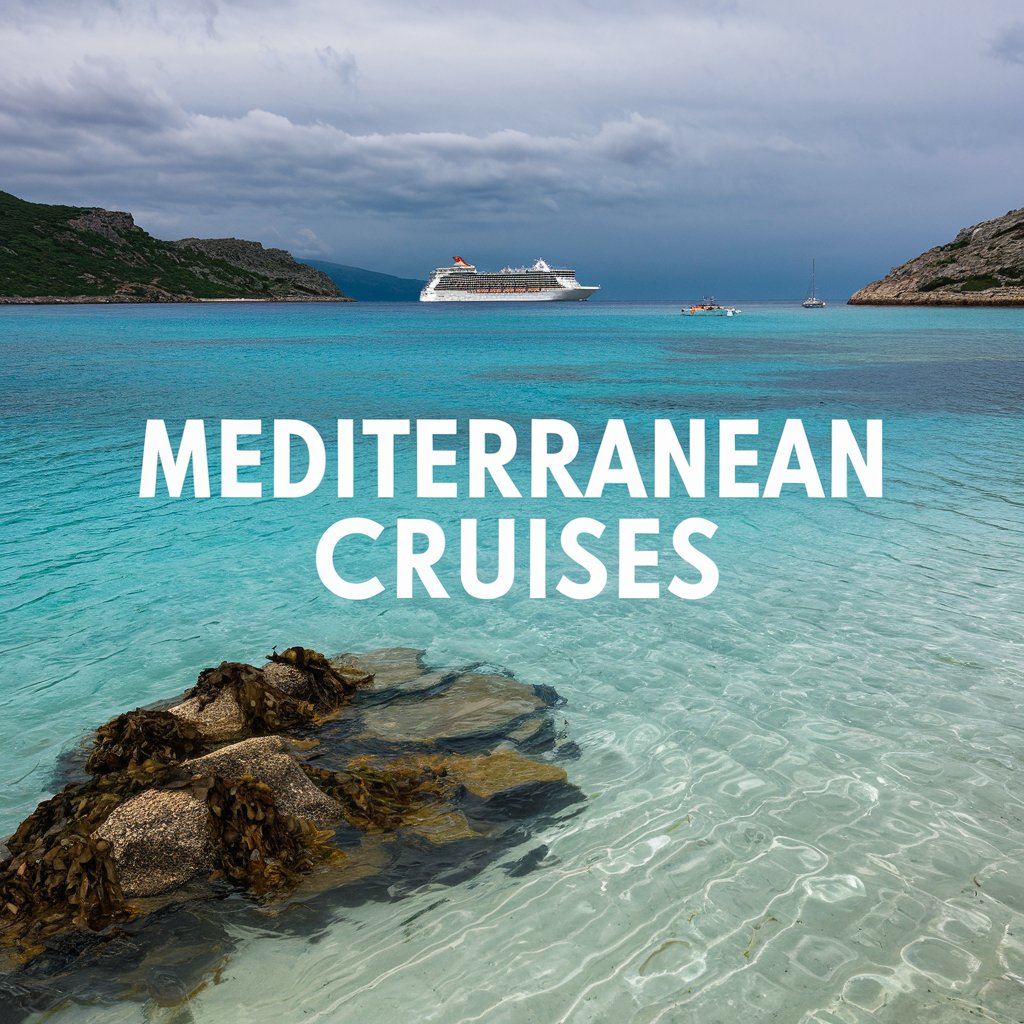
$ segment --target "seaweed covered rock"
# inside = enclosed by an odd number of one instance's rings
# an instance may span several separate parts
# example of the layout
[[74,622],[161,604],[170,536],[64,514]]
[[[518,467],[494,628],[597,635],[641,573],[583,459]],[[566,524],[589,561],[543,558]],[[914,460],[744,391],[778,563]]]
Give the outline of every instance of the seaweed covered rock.
[[247,776],[268,786],[273,791],[278,808],[283,814],[304,818],[320,828],[326,828],[335,823],[342,817],[342,807],[313,783],[303,771],[284,740],[279,735],[247,739],[183,763],[182,770],[191,775],[213,775],[231,778]]
[[197,729],[207,741],[218,742],[233,740],[242,737],[246,731],[246,720],[235,693],[229,689],[224,689],[211,700],[205,700],[200,697],[192,697],[169,708],[168,713]]
[[265,678],[284,678],[283,670],[287,670],[289,685],[298,691],[295,695],[313,704],[314,708],[321,713],[330,711],[349,700],[358,689],[372,683],[374,673],[353,665],[335,664],[318,652],[300,647],[292,647],[279,654],[275,652],[268,656],[270,664],[264,668]]
[[138,709],[118,716],[98,729],[94,746],[86,764],[86,770],[97,775],[130,770],[148,763],[166,765],[179,761],[204,749],[204,738],[196,727],[168,712]]
[[169,709],[169,713],[198,729],[208,741],[221,742],[249,736],[268,735],[319,722],[321,717],[348,703],[358,688],[372,681],[372,674],[352,667],[334,667],[318,652],[299,646],[268,656],[269,664],[261,668],[240,663],[227,662],[202,672],[195,686],[184,694],[185,699]]
[[182,763],[168,780],[178,788],[147,790],[117,805],[94,835],[110,843],[125,896],[133,898],[163,894],[193,879],[220,872],[260,894],[285,884],[322,858],[325,835],[320,831],[341,818],[341,807],[311,782],[280,736],[252,738]]
[[18,853],[0,865],[0,944],[15,948],[28,955],[40,952],[47,940],[72,928],[97,931],[129,915],[109,844],[103,840],[65,830]]
[[26,854],[35,847],[40,847],[56,835],[72,832],[83,836],[90,835],[118,805],[132,788],[132,782],[119,777],[105,776],[87,785],[70,785],[43,802],[22,822],[6,844],[12,855]]
[[316,722],[316,709],[312,703],[288,695],[269,682],[260,668],[242,663],[224,662],[219,667],[206,669],[200,673],[196,685],[185,693],[186,701],[195,701],[197,713],[201,713],[226,693],[230,694],[240,709],[246,735],[267,735]]
[[[445,857],[460,857],[457,844],[521,842],[524,820],[581,798],[559,766],[521,753],[554,747],[550,708],[558,696],[546,688],[527,686],[507,676],[463,669],[440,671],[425,666],[422,650],[395,648],[329,659],[309,648],[293,647],[271,654],[263,667],[228,661],[208,670],[167,710],[138,709],[118,716],[97,730],[87,763],[90,781],[70,785],[38,806],[0,850],[0,944],[31,957],[54,940],[73,948],[73,932],[103,931],[141,911],[131,900],[160,896],[159,905],[195,895],[195,887],[176,893],[185,883],[221,880],[260,897],[302,884],[323,889],[376,875],[391,879],[404,863],[426,871],[433,849],[450,848]],[[467,847],[467,863],[482,863]]]

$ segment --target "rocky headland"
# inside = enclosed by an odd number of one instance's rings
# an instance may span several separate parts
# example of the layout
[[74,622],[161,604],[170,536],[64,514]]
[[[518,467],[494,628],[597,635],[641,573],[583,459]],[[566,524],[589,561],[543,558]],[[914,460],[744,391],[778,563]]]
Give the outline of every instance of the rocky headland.
[[951,242],[936,247],[893,269],[885,277],[862,288],[849,299],[849,304],[864,305],[967,306],[1024,306],[1024,208],[1010,211],[1003,216],[961,229]]
[[[558,762],[579,753],[556,729],[550,709],[563,702],[554,690],[477,666],[437,670],[424,666],[421,650],[394,648],[328,658],[297,646],[271,656],[264,667],[228,662],[201,672],[195,686],[157,706],[127,712],[102,725],[62,767],[67,784],[26,818],[0,849],[0,994],[25,1009],[52,1004],[86,984],[118,998],[147,997],[131,980],[134,968],[149,978],[167,951],[168,931],[201,904],[203,929],[210,931],[218,898],[243,893],[262,911],[298,897],[313,906],[334,900],[393,899],[403,886],[465,878],[528,837],[530,828],[583,800]],[[179,994],[185,997],[223,953],[224,939],[197,934],[185,943],[190,974]],[[509,867],[512,874],[528,871],[543,857],[544,849]],[[224,913],[237,913],[238,902],[226,901]],[[184,960],[178,943],[172,960]]]
[[306,302],[315,301],[351,301],[324,273],[296,260],[283,249],[265,249],[261,243],[234,239],[185,239],[175,242],[158,240],[136,225],[130,212],[30,203],[0,191],[0,304],[201,302],[239,300]]

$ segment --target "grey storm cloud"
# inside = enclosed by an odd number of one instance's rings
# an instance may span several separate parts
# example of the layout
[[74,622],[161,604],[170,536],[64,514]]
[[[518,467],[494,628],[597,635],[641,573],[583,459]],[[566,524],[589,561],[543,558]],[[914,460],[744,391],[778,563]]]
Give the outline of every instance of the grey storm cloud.
[[443,131],[354,133],[324,122],[297,123],[275,112],[254,108],[237,117],[185,111],[160,92],[136,84],[110,65],[76,65],[63,82],[31,80],[0,86],[5,115],[0,122],[0,142],[8,170],[25,176],[38,172],[38,152],[60,140],[60,165],[77,165],[79,185],[95,170],[105,174],[113,161],[125,176],[149,174],[186,181],[185,193],[238,198],[269,194],[280,200],[311,189],[361,209],[393,210],[430,202],[435,208],[488,208],[519,199],[524,180],[536,202],[556,195],[581,194],[599,203],[657,186],[641,163],[661,164],[670,159],[674,144],[672,130],[657,120],[634,115],[600,124],[592,133],[552,136],[507,129],[477,135]]
[[358,66],[354,56],[349,50],[340,53],[330,46],[317,48],[315,52],[321,64],[325,67],[344,84],[350,86],[355,84],[358,76]]
[[129,83],[119,62],[85,58],[82,63],[74,64],[63,79],[29,78],[14,82],[0,82],[0,108],[6,116],[2,132],[7,144],[14,147],[22,140],[35,136],[37,143],[43,143],[48,132],[76,132],[86,139],[94,138],[94,133],[129,131],[147,134],[182,128],[187,119],[183,111],[166,95],[159,90],[141,83]]
[[1017,64],[1024,65],[1024,22],[1016,22],[1001,30],[992,41],[991,52],[996,56],[1008,62]]
[[853,285],[876,264],[879,272],[970,222],[1022,203],[1011,169],[1024,162],[1024,122],[1016,99],[1024,83],[1024,28],[1013,0],[995,0],[981,9],[939,0],[924,12],[873,0],[852,7],[801,1],[652,0],[639,6],[596,0],[442,7],[406,0],[354,3],[347,0],[105,0],[7,0],[0,17],[7,44],[0,72],[0,187],[34,200],[130,208],[157,234],[241,234],[399,273],[414,273],[455,243],[484,253],[510,245],[567,257],[583,251],[611,275],[623,251],[645,251],[671,275],[711,267],[751,280],[815,252],[824,266],[841,261]]

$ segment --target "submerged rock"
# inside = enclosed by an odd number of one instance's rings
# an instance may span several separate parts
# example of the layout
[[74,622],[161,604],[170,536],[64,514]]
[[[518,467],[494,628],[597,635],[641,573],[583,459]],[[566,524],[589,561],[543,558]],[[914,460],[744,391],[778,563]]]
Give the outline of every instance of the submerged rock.
[[527,717],[543,710],[546,704],[530,687],[502,676],[468,672],[459,675],[440,693],[420,701],[377,705],[363,710],[361,740],[375,740],[393,744],[431,745],[505,733]]
[[423,663],[424,650],[404,647],[394,647],[358,654],[341,654],[331,659],[331,664],[340,670],[353,669],[371,673],[373,678],[366,687],[367,692],[378,694],[394,693],[407,694],[421,693],[436,687],[453,677],[454,673],[428,670]]
[[514,793],[525,787],[543,786],[553,784],[561,785],[567,782],[566,772],[560,766],[534,760],[512,751],[499,750],[487,756],[448,758],[449,770],[468,793],[484,801]]
[[98,730],[86,766],[89,781],[73,783],[38,807],[0,850],[0,945],[32,957],[48,945],[72,960],[91,932],[111,938],[110,924],[128,920],[144,907],[177,905],[203,891],[208,879],[262,897],[290,890],[321,898],[345,885],[389,898],[432,877],[452,882],[482,868],[480,849],[500,850],[525,838],[524,823],[583,799],[559,766],[522,753],[553,746],[555,733],[548,708],[559,699],[554,691],[488,672],[430,669],[418,649],[393,648],[327,659],[312,650],[293,646],[259,667],[229,661],[202,672],[196,684],[165,710],[138,710],[119,716]]
[[406,838],[419,838],[431,844],[440,846],[462,841],[484,838],[485,833],[471,825],[465,813],[444,804],[432,804],[418,808],[403,817],[399,826],[402,833]]

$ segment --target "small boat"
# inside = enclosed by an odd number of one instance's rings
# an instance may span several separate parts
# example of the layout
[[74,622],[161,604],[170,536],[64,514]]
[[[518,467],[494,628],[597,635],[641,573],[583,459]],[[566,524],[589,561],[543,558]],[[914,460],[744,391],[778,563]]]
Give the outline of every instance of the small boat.
[[713,297],[705,297],[703,301],[681,309],[682,316],[732,316],[739,315],[742,311],[734,307],[723,306],[715,303]]
[[812,270],[810,290],[807,297],[802,304],[803,308],[812,309],[818,309],[827,307],[825,301],[816,296],[815,267],[815,262],[812,258]]

